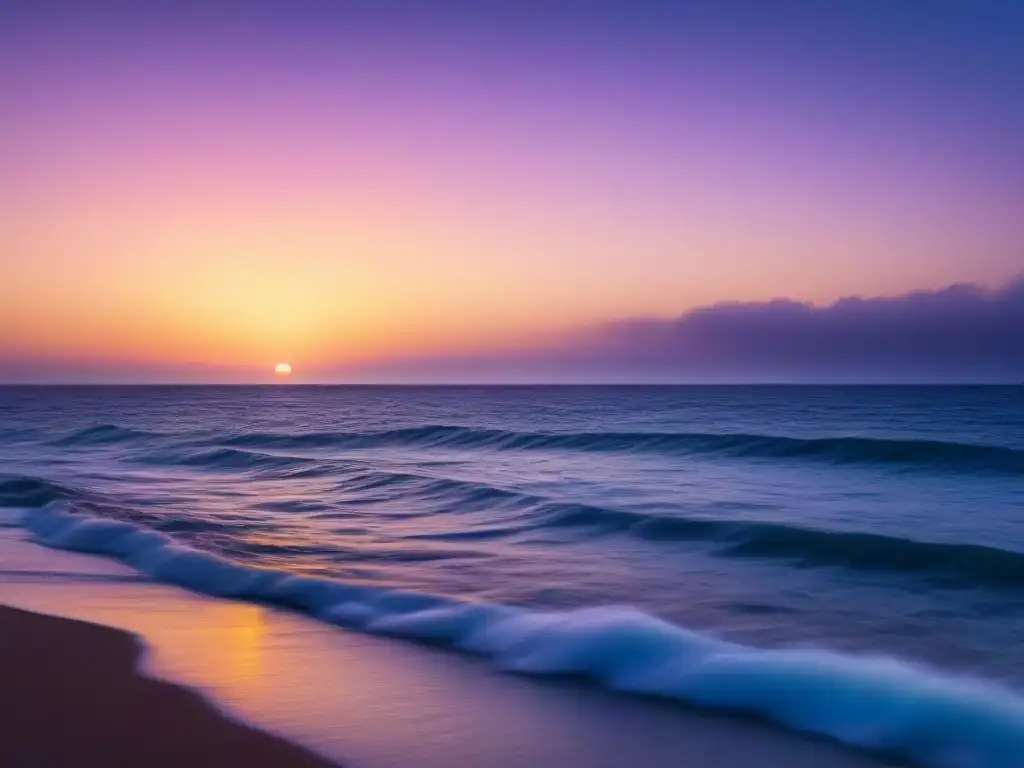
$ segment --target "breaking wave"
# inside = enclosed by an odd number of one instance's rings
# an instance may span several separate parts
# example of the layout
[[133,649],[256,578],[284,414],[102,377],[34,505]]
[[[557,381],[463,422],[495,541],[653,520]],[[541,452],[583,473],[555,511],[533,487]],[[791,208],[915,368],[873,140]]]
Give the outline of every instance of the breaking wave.
[[849,656],[815,649],[762,649],[731,643],[663,621],[629,607],[603,607],[561,611],[539,611],[499,604],[467,602],[426,594],[360,585],[245,566],[184,545],[165,535],[130,522],[79,515],[62,501],[26,511],[21,522],[40,544],[114,557],[159,580],[211,595],[263,601],[305,611],[318,619],[356,630],[432,643],[486,657],[502,668],[526,674],[581,676],[610,689],[677,700],[703,707],[756,714],[796,730],[824,735],[851,745],[893,753],[930,768],[1014,768],[1024,763],[1024,699],[1012,691],[989,683],[944,675],[921,666],[886,658]]

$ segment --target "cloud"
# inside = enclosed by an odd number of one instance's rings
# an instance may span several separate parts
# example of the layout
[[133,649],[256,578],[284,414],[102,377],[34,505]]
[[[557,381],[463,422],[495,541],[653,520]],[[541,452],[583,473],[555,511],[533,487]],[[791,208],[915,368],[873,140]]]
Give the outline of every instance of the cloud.
[[[388,383],[618,383],[819,382],[853,383],[952,382],[1024,382],[1024,276],[996,290],[963,284],[934,291],[918,291],[897,296],[874,298],[850,297],[823,307],[787,299],[764,302],[727,302],[693,309],[675,318],[637,318],[600,324],[543,348],[485,351],[464,356],[427,356],[385,361],[356,368],[341,365],[303,368],[301,381]],[[5,357],[0,348],[0,383],[33,382],[244,382],[272,380],[269,363],[265,370],[166,363]]]
[[936,381],[972,382],[993,381],[1024,382],[1024,280],[1023,276],[996,290],[961,283],[936,291],[918,291],[897,296],[875,298],[847,297],[824,307],[786,299],[755,303],[729,302],[693,309],[675,318],[640,318],[609,323],[583,332],[577,338],[554,349],[399,362],[363,371],[371,375],[454,381],[869,381],[873,382]]

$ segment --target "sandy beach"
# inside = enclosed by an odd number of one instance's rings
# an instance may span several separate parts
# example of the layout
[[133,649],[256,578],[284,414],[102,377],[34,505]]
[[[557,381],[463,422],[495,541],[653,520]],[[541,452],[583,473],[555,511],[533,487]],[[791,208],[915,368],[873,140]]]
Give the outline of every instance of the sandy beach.
[[0,698],[0,764],[22,768],[86,765],[122,766],[245,765],[254,768],[327,768],[332,764],[303,749],[224,717],[193,691],[141,675],[137,669],[142,651],[141,643],[129,633],[94,624],[42,615],[8,607],[0,607],[0,677],[3,681],[3,694]]
[[[717,765],[733,768],[873,768],[887,762],[757,721],[731,718],[578,685],[505,674],[473,659],[405,642],[353,633],[300,615],[236,601],[213,599],[139,577],[131,568],[108,559],[42,548],[24,541],[16,528],[0,531],[0,602],[48,616],[4,610],[1,628],[4,664],[18,671],[20,695],[6,670],[0,737],[6,742],[0,765],[65,765],[60,756],[72,755],[76,764],[119,765],[243,764],[260,766],[325,764],[273,738],[225,720],[187,690],[196,690],[238,721],[252,723],[342,765],[366,768],[561,768],[568,765],[608,768],[637,764],[659,768]],[[94,642],[122,677],[145,691],[171,691],[206,732],[236,734],[207,741],[178,715],[148,715],[149,703],[122,707],[92,653]],[[61,739],[67,748],[34,762],[11,760],[12,750],[64,728],[60,716],[82,731]],[[175,752],[136,758],[128,755],[125,739],[138,733],[138,751],[173,738]],[[185,747],[238,749],[222,760],[198,759]],[[188,686],[182,690],[133,673],[139,650],[133,638],[144,641],[143,674]],[[83,701],[91,718],[106,719],[106,726],[74,724]],[[28,620],[35,622],[42,640],[30,643],[20,628]],[[271,744],[252,759],[241,757],[248,743]],[[59,708],[50,700],[66,679],[72,680]],[[44,709],[31,726],[27,721],[30,699]],[[6,645],[19,645],[24,661],[15,663]],[[133,720],[120,720],[118,707],[129,709]],[[92,739],[90,746],[73,745],[72,739]],[[115,747],[126,760],[114,760],[111,750]],[[17,710],[21,726],[6,714]]]

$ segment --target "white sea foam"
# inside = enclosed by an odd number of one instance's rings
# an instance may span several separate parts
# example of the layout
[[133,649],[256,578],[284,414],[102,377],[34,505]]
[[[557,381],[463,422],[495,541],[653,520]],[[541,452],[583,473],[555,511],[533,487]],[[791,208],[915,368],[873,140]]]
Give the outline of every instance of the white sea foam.
[[667,623],[630,607],[606,607],[550,612],[483,603],[460,602],[430,595],[368,587],[244,566],[179,544],[166,535],[127,523],[80,515],[64,502],[24,511],[21,522],[40,543],[55,547],[112,556],[157,579],[211,595],[256,599],[304,610],[322,620],[363,631],[435,643],[484,656],[505,669],[528,674],[578,674],[610,689],[674,699],[705,707],[755,713],[797,730],[825,735],[851,745],[893,752],[930,768],[1017,768],[1024,764],[1024,697],[993,684],[943,675],[926,668],[891,659],[846,656],[822,650],[796,649],[766,650],[737,645]]

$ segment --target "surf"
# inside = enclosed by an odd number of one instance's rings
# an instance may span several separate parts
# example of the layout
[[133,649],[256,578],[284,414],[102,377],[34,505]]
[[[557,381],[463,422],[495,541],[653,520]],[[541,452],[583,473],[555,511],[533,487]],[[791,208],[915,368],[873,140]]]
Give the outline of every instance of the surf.
[[814,648],[764,649],[733,643],[658,619],[633,608],[611,606],[549,611],[485,602],[474,602],[251,567],[185,545],[160,532],[127,522],[80,514],[62,500],[24,510],[20,521],[38,544],[113,557],[158,580],[214,596],[260,601],[303,611],[320,620],[354,630],[435,644],[485,658],[504,670],[533,675],[572,675],[616,691],[664,698],[706,708],[754,714],[795,730],[826,736],[853,746],[894,754],[929,768],[1013,768],[1024,762],[1024,697],[992,682],[953,676],[891,658],[852,656]]

